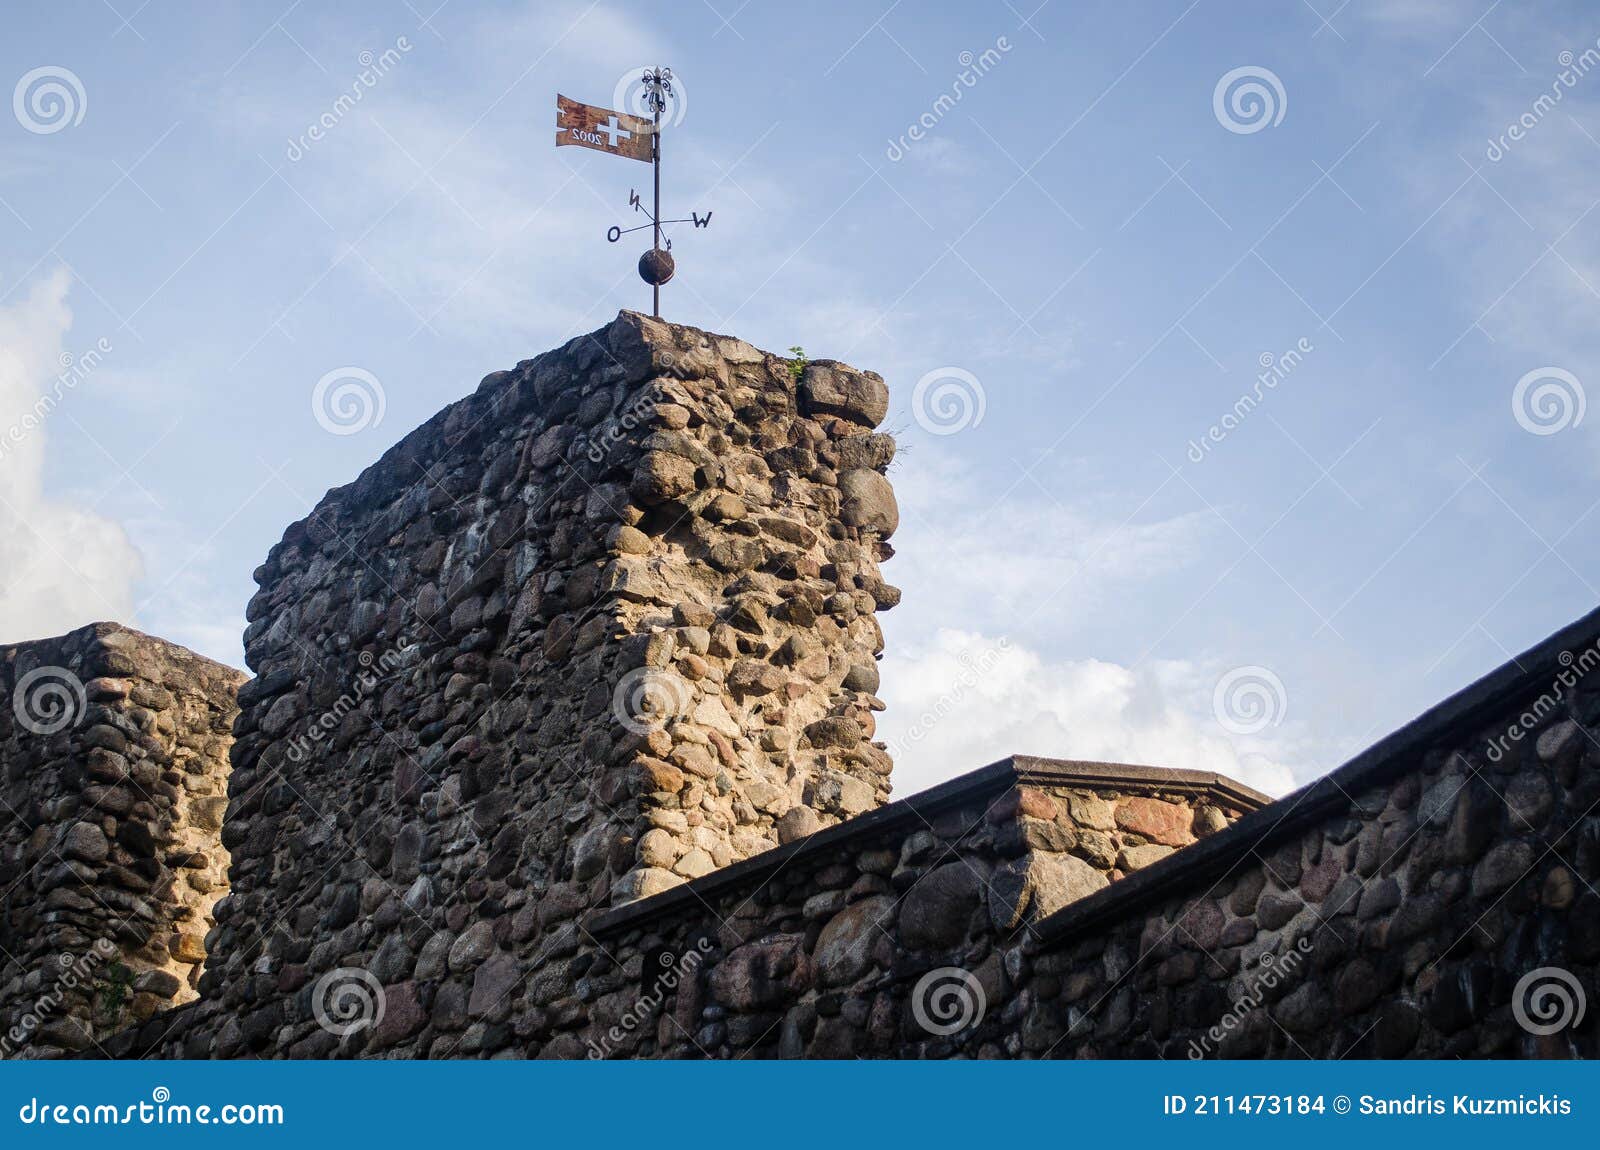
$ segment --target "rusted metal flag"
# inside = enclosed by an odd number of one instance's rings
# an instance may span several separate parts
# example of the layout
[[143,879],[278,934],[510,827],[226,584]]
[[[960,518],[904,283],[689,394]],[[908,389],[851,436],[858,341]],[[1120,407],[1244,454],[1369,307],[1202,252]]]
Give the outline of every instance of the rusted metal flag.
[[656,129],[653,121],[582,103],[557,94],[556,146],[575,145],[649,163],[653,160],[652,137]]

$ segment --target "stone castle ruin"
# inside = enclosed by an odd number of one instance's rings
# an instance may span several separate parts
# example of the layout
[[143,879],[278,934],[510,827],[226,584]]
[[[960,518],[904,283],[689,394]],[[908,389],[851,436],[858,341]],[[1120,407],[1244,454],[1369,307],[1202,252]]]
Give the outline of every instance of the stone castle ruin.
[[900,599],[880,575],[897,522],[883,380],[834,361],[793,362],[726,338],[625,312],[607,327],[487,379],[290,527],[257,571],[244,642],[252,679],[111,623],[0,650],[0,766],[0,1021],[7,1055],[114,1057],[1072,1057],[1594,1055],[1597,1023],[1579,1008],[1550,1026],[1550,996],[1593,1000],[1600,949],[1600,613],[1579,622],[1312,785],[1278,802],[1213,772],[1013,756],[905,800],[889,802],[891,759],[875,733],[882,612]]

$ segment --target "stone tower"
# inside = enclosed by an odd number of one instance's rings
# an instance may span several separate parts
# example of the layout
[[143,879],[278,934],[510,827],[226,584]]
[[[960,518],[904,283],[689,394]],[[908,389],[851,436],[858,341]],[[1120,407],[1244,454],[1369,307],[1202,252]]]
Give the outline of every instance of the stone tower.
[[[228,1013],[215,1052],[329,1053],[339,1040],[311,1016],[330,979],[357,968],[385,989],[386,1018],[358,1042],[418,1054],[466,1053],[561,1027],[559,1013],[518,1002],[541,978],[579,981],[593,957],[578,916],[646,896],[883,804],[889,792],[890,757],[873,739],[881,632],[873,615],[899,599],[878,575],[898,513],[886,478],[894,442],[873,431],[888,407],[882,379],[833,362],[790,362],[741,342],[625,312],[607,327],[484,380],[475,393],[441,412],[288,531],[255,574],[260,588],[248,607],[247,661],[259,676],[242,689],[224,841],[232,854],[231,893],[220,905],[203,990]],[[442,971],[475,971],[469,984],[437,981]],[[435,1048],[414,1048],[426,1017]]]

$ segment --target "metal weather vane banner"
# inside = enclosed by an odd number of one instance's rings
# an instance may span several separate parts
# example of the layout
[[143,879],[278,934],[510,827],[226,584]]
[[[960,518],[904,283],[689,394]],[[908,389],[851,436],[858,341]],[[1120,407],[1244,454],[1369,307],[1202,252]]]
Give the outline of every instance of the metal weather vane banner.
[[556,146],[577,145],[651,163],[655,157],[652,142],[655,126],[650,120],[578,102],[558,93]]
[[574,145],[653,164],[653,205],[647,210],[637,192],[630,190],[630,206],[647,216],[648,222],[628,228],[613,226],[608,230],[607,239],[616,243],[623,235],[646,228],[653,229],[653,246],[641,256],[638,267],[641,278],[652,286],[652,314],[659,318],[659,290],[676,272],[671,240],[662,233],[667,224],[691,223],[697,228],[708,227],[712,212],[673,220],[661,219],[660,200],[660,180],[662,141],[662,115],[668,98],[675,98],[670,69],[655,68],[644,71],[645,104],[652,114],[649,119],[575,101],[557,93],[556,146]]

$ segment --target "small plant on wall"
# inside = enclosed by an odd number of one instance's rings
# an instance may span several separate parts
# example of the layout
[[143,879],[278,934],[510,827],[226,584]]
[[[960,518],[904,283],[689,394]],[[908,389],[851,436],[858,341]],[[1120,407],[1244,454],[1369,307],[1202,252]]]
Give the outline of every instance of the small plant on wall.
[[96,998],[102,1025],[113,1026],[120,1022],[128,1001],[134,976],[132,969],[119,961],[107,967],[104,976],[95,982]]

